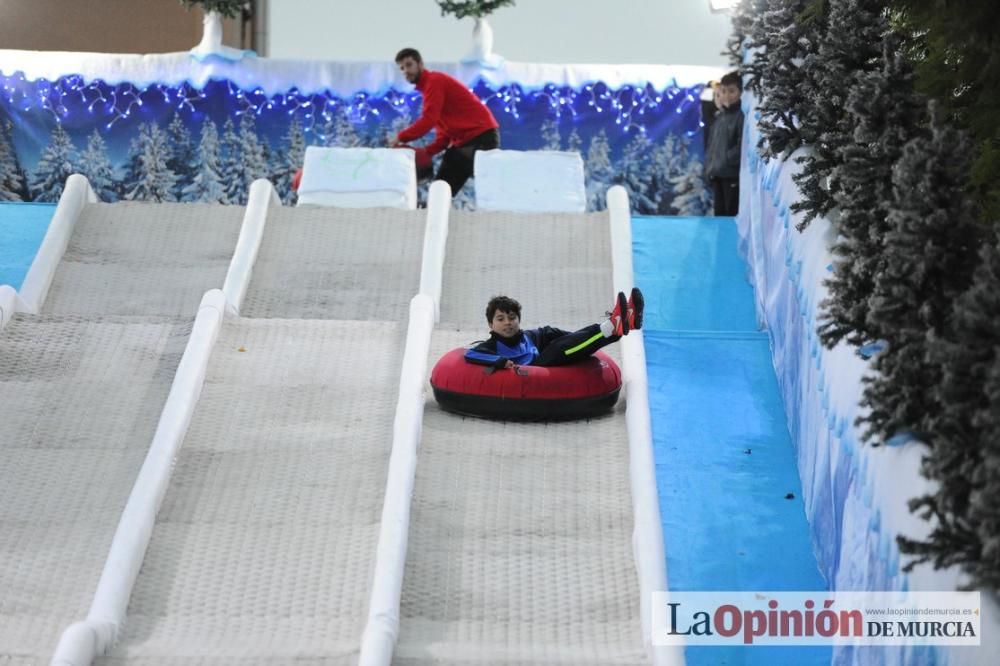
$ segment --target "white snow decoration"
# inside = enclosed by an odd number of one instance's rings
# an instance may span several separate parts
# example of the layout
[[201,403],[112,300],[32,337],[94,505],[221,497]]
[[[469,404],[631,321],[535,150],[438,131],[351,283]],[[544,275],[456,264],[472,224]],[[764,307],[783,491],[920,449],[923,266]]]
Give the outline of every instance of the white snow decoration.
[[[186,82],[200,90],[210,79],[227,79],[244,90],[260,88],[265,95],[284,94],[293,86],[306,95],[328,90],[341,97],[351,96],[358,92],[381,93],[389,89],[411,90],[390,58],[383,62],[342,62],[311,60],[284,60],[265,58],[245,58],[237,63],[214,56],[200,61],[187,52],[164,54],[99,54],[95,53],[0,50],[0,72],[7,74],[22,72],[28,81],[43,78],[54,81],[68,74],[78,74],[87,82],[100,79],[108,84],[129,83],[140,87],[157,83],[176,86]],[[628,84],[663,90],[673,86],[691,87],[722,76],[725,68],[702,66],[644,65],[542,64],[506,61],[496,69],[486,69],[474,64],[426,63],[430,69],[447,73],[470,85],[480,78],[493,88],[516,84],[526,91],[539,90],[550,84],[578,89],[589,83],[601,81],[614,91]]]
[[257,56],[253,51],[236,49],[222,44],[222,16],[217,12],[206,12],[203,19],[203,36],[200,44],[190,51],[191,56],[199,62],[213,56],[232,62],[237,62],[247,56],[253,57]]
[[305,152],[302,180],[298,192],[298,205],[320,205],[353,208],[376,207],[391,207],[405,209],[416,209],[416,176],[414,152],[410,150],[379,148],[329,148],[309,146]]
[[461,60],[461,64],[477,64],[484,68],[495,69],[502,65],[505,59],[498,55],[492,53],[493,41],[493,31],[486,18],[476,17],[473,31],[473,40],[471,49],[468,55]]
[[475,157],[476,191],[476,210],[496,210],[526,212],[585,212],[587,199],[584,181],[583,161],[579,153],[559,151],[533,151],[492,150],[476,152]]

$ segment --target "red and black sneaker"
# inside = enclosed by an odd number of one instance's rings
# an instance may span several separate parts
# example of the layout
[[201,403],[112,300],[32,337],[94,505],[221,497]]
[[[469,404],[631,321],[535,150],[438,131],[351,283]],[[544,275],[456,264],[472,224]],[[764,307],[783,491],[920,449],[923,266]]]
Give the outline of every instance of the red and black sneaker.
[[642,328],[644,304],[644,299],[641,291],[637,288],[633,287],[627,303],[627,314],[626,318],[628,330],[639,330]]
[[620,337],[628,334],[630,330],[628,319],[628,304],[625,296],[623,292],[618,292],[615,305],[612,311],[607,314],[613,326],[613,335]]

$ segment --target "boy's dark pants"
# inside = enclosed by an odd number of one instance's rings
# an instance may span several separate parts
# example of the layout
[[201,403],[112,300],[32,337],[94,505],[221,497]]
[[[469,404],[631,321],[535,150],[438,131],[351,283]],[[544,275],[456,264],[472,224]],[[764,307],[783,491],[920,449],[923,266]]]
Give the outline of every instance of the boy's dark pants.
[[473,175],[475,152],[479,150],[490,150],[498,148],[500,143],[499,131],[494,128],[477,136],[461,146],[448,148],[444,153],[440,167],[437,173],[436,179],[447,181],[451,188],[452,196],[456,196],[469,178]]
[[712,180],[714,199],[714,216],[734,216],[738,213],[739,201],[739,182],[738,178],[719,178],[717,177]]
[[531,365],[536,366],[558,366],[577,362],[591,355],[600,348],[618,340],[618,336],[605,337],[601,331],[599,324],[593,324],[575,332],[569,333],[558,338],[549,344],[539,355]]

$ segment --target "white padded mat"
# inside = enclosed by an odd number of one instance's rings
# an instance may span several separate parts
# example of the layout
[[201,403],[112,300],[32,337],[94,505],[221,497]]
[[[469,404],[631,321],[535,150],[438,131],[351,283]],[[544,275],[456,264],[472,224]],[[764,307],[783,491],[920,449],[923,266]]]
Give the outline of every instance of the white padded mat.
[[283,208],[270,212],[261,246],[241,313],[245,317],[304,318],[405,321],[408,315],[409,301],[418,291],[426,211],[402,211],[384,208],[353,210],[326,208]]
[[244,213],[244,207],[200,204],[122,202],[111,204],[88,204],[76,226],[65,255],[58,268],[43,308],[49,314],[95,314],[193,316],[205,291],[222,287],[237,240]]
[[86,615],[124,504],[146,453],[190,329],[189,323],[155,318],[123,317],[95,318],[18,315],[0,334],[0,511],[0,663],[46,664],[64,628]]
[[227,321],[211,360],[206,385],[180,455],[130,604],[125,635],[106,663],[296,663],[355,664],[368,604],[392,432],[404,329],[389,322],[261,320]]
[[[508,423],[461,417],[441,411],[429,396],[423,425],[401,609],[401,632],[393,663],[402,666],[441,664],[492,664],[636,665],[649,663],[642,641],[638,583],[631,538],[633,525],[623,402],[608,416],[587,421],[554,424]],[[453,212],[445,274],[441,323],[432,340],[430,367],[446,351],[486,335],[485,304],[491,294],[506,293],[522,302],[524,327],[552,324],[571,329],[599,321],[611,302],[610,246],[607,214],[535,216]],[[617,345],[604,350],[618,360]]]

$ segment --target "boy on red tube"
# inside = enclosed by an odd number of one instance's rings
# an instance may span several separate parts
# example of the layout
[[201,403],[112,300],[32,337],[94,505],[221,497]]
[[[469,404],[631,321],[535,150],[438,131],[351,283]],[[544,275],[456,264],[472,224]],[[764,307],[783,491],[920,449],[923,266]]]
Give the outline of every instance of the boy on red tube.
[[638,288],[633,288],[627,301],[623,292],[618,293],[614,307],[606,320],[585,327],[573,333],[549,326],[525,330],[520,329],[521,305],[514,299],[504,296],[491,298],[485,310],[490,330],[490,338],[476,343],[464,353],[466,361],[499,369],[510,369],[523,365],[546,366],[566,365],[584,359],[603,347],[618,340],[631,331],[641,329],[644,304],[642,293]]

